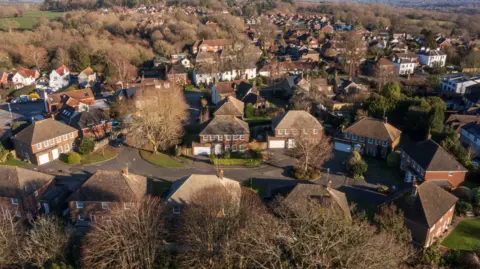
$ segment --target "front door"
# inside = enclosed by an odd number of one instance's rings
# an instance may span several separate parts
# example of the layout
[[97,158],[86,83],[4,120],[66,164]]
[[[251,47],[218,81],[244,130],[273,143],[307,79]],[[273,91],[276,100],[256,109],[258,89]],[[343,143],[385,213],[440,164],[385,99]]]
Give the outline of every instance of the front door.
[[58,159],[59,155],[58,149],[56,148],[52,150],[52,152],[53,160],[54,160]]

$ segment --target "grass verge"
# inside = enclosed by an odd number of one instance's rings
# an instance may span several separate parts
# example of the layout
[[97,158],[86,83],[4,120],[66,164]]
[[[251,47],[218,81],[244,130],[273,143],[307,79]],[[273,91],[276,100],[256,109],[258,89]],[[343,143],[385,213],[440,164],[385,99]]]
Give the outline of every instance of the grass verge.
[[10,159],[12,160],[8,160],[5,162],[0,163],[0,165],[13,166],[22,166],[29,165],[28,163],[15,159]]
[[114,158],[117,157],[118,153],[114,150],[108,147],[107,147],[103,150],[105,151],[99,150],[97,150],[97,151],[85,156],[82,156],[82,159],[81,164],[85,165],[89,165],[97,163],[106,161]]
[[472,251],[478,247],[480,243],[480,219],[465,219],[460,222],[450,234],[443,240],[442,245],[450,249]]
[[159,152],[155,153],[143,150],[140,150],[140,156],[146,161],[156,166],[162,167],[177,168],[181,168],[185,167],[182,164],[171,158],[167,155]]

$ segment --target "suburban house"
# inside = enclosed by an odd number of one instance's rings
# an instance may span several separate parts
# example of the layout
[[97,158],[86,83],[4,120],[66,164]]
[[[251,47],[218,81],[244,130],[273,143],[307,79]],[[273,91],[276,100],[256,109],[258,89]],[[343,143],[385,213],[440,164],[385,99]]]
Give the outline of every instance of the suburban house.
[[24,68],[19,71],[12,77],[12,81],[15,88],[18,89],[22,88],[22,87],[34,84],[36,80],[40,77],[40,73],[37,71],[39,70],[31,69]]
[[425,65],[429,67],[434,67],[434,65],[439,65],[440,67],[444,67],[446,63],[446,59],[447,55],[441,51],[439,50],[431,50],[427,48],[428,49],[421,50],[418,52],[418,56],[419,62],[421,65]]
[[311,138],[319,139],[322,138],[323,132],[323,127],[314,116],[307,112],[302,110],[291,110],[289,111],[277,116],[272,119],[272,124],[273,136],[268,136],[268,148],[272,149],[277,148],[293,148],[295,145],[295,139],[301,136],[307,136]]
[[226,39],[217,39],[215,40],[199,40],[195,42],[192,46],[192,53],[195,54],[200,51],[205,52],[218,52],[222,50],[233,43],[230,40]]
[[7,87],[9,82],[8,83],[9,73],[4,72],[0,72],[0,88],[4,88]]
[[462,99],[465,105],[466,110],[467,109],[466,113],[468,114],[472,114],[470,110],[472,110],[473,107],[474,112],[480,105],[480,83],[472,85],[471,85],[466,88],[465,95],[462,96]]
[[247,150],[249,141],[250,133],[249,127],[247,123],[237,117],[230,115],[220,115],[214,117],[200,133],[200,143],[193,143],[192,147],[193,149],[194,155],[209,155],[212,153],[218,155],[222,154],[226,151],[235,152],[243,152]]
[[248,81],[242,80],[232,80],[234,81],[222,82],[218,82],[213,85],[210,91],[211,93],[211,100],[213,104],[217,104],[222,100],[229,96],[232,96],[241,99],[251,91],[252,85]]
[[395,58],[395,56],[392,60],[393,64],[395,65],[396,73],[396,74],[401,75],[406,75],[413,74],[416,66],[417,64],[416,62],[409,59],[401,58]]
[[445,126],[451,127],[459,133],[460,133],[462,127],[467,124],[474,122],[475,123],[480,122],[480,115],[469,115],[455,114],[451,114],[445,122]]
[[429,181],[445,187],[454,188],[458,187],[465,179],[468,170],[459,163],[454,157],[435,142],[429,139],[420,142],[402,143],[404,145],[398,146],[401,150],[401,159],[400,168],[407,173],[405,173],[405,182],[420,181]]
[[9,166],[0,166],[0,214],[18,218],[22,218],[31,219],[37,212],[42,211],[47,214],[50,212],[48,203],[41,203],[41,199],[45,192],[51,187],[55,185],[54,176],[19,167]]
[[37,121],[28,126],[13,137],[13,141],[16,154],[19,158],[28,160],[34,164],[41,165],[49,162],[58,159],[60,154],[71,152],[75,145],[75,141],[78,136],[78,130],[74,128],[53,119],[44,119],[46,120]]
[[365,117],[343,130],[341,137],[335,139],[334,148],[339,151],[348,152],[355,151],[372,156],[379,156],[383,158],[397,146],[400,141],[401,131],[388,123],[386,119],[382,120],[366,117]]
[[129,173],[127,167],[121,171],[111,171],[99,170],[86,180],[84,184],[71,194],[67,199],[70,211],[71,220],[76,223],[81,225],[87,222],[93,223],[97,220],[108,219],[108,213],[110,208],[120,208],[126,210],[131,209],[134,204],[140,202],[144,197],[148,195],[148,186],[146,177]]
[[194,204],[198,201],[195,198],[196,193],[203,190],[210,190],[218,188],[221,190],[224,189],[228,194],[232,195],[233,201],[239,200],[237,201],[240,202],[241,194],[241,187],[239,182],[222,176],[224,171],[220,170],[218,175],[206,175],[194,174],[175,180],[172,185],[166,199],[167,206],[172,207],[172,214],[181,214],[181,210],[186,206]]
[[166,74],[165,74],[167,81],[168,81],[177,85],[184,86],[188,84],[189,84],[188,74],[188,70],[182,65],[178,64],[172,64],[174,65],[164,67],[166,68]]
[[471,122],[461,127],[460,128],[460,141],[463,146],[468,149],[472,151],[472,152],[476,157],[480,157],[480,118],[475,122]]
[[46,99],[48,108],[48,112],[55,113],[59,112],[61,108],[65,105],[76,108],[78,112],[87,110],[88,106],[93,104],[95,101],[93,93],[90,88],[83,89],[65,92],[56,93],[48,95]]
[[467,92],[468,87],[475,85],[480,84],[480,77],[469,77],[462,74],[460,75],[456,75],[442,78],[441,87],[442,91],[445,92],[451,92],[456,93],[462,95],[466,94]]
[[214,113],[214,116],[225,116],[229,115],[237,117],[241,119],[243,119],[244,112],[244,108],[245,106],[243,102],[239,100],[232,96],[228,96],[228,97],[217,103],[217,109]]
[[335,96],[335,94],[333,91],[333,85],[330,85],[327,78],[321,78],[323,77],[315,78],[311,78],[307,76],[308,77],[304,77],[298,82],[297,86],[309,92],[320,93],[324,94],[328,97],[331,98]]
[[85,111],[78,112],[73,108],[69,106],[64,106],[58,114],[58,119],[63,122],[78,130],[79,130],[79,137],[89,136],[95,140],[99,140],[105,138],[111,132],[112,128],[111,120],[109,115],[102,109],[98,108],[90,108]]
[[202,68],[195,68],[193,71],[193,77],[194,81],[193,81],[195,85],[204,84],[208,84],[215,83],[219,81],[230,81],[238,79],[254,79],[257,75],[256,66],[252,66],[245,68],[224,69],[223,71],[203,71]]
[[94,85],[97,79],[96,74],[91,67],[87,67],[86,69],[81,72],[80,73],[78,76],[78,82],[80,86],[85,87],[90,87]]
[[49,86],[54,90],[58,90],[65,87],[69,85],[70,81],[70,72],[68,68],[64,65],[62,65],[62,66],[52,71],[49,76]]
[[376,63],[374,69],[374,75],[377,77],[382,78],[380,79],[390,78],[395,75],[395,66],[393,62],[385,58],[380,58]]
[[333,213],[347,220],[351,220],[351,214],[349,205],[346,197],[344,193],[334,189],[331,186],[331,182],[327,182],[327,186],[305,182],[307,183],[297,183],[272,189],[268,191],[272,199],[280,196],[284,197],[283,203],[287,204],[300,202],[302,204],[307,201],[314,200],[318,202],[323,208],[329,210],[329,212]]
[[456,203],[459,199],[434,183],[429,182],[425,182],[420,185],[414,184],[413,189],[402,194],[393,199],[392,203],[396,205],[397,209],[403,211],[405,225],[410,231],[414,242],[424,247],[428,247],[432,245],[436,239],[445,233],[448,229],[453,217]]

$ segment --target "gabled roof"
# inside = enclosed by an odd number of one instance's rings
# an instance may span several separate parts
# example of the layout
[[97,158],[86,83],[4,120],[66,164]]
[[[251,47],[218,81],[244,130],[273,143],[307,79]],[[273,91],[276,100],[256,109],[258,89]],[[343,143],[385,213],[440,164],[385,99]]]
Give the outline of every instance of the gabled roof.
[[435,142],[429,139],[429,140],[422,141],[417,143],[409,143],[402,146],[402,149],[422,167],[426,171],[467,171],[467,169],[460,164],[456,159],[439,145]]
[[250,134],[248,124],[244,121],[234,116],[226,116],[222,115],[220,116],[215,116],[202,131],[199,135],[224,135],[226,134],[235,135]]
[[237,88],[243,83],[248,83],[242,80],[232,80],[234,81],[224,82],[217,82],[215,85],[217,92],[221,95],[231,94],[235,93],[236,88]]
[[396,140],[401,135],[401,131],[388,123],[382,120],[371,118],[366,117],[356,122],[352,125],[347,128],[342,132],[347,133],[352,133],[358,136],[367,137],[382,140],[386,140],[392,142]]
[[90,67],[88,67],[82,71],[79,75],[80,76],[89,76],[94,74],[94,72],[92,68]]
[[309,183],[299,183],[294,185],[273,189],[272,192],[273,196],[280,195],[284,196],[287,203],[290,201],[295,201],[309,199],[317,199],[321,204],[323,206],[333,210],[343,215],[347,219],[351,219],[351,215],[349,206],[348,202],[344,193],[331,188],[326,187],[321,185]]
[[216,175],[205,175],[194,174],[181,178],[173,182],[171,189],[167,197],[167,203],[172,204],[187,204],[193,202],[192,199],[194,194],[199,191],[206,188],[217,187],[223,187],[233,195],[237,196],[239,200],[241,193],[241,188],[239,182],[233,180],[225,177],[221,178]]
[[76,129],[53,119],[45,119],[40,121],[37,121],[27,127],[14,136],[14,141],[20,141],[28,145],[32,145],[43,142],[47,140],[78,131]]
[[427,181],[416,187],[418,192],[407,192],[392,201],[396,204],[398,209],[402,210],[406,218],[416,223],[429,228],[433,226],[441,218],[445,215],[452,206],[454,206],[458,199],[453,195],[438,186],[434,183]]
[[48,95],[48,99],[47,101],[51,104],[56,104],[61,103],[64,96],[69,96],[67,97],[73,98],[79,101],[81,101],[85,99],[94,99],[94,97],[93,93],[90,88],[84,88],[86,89],[82,89],[71,91],[65,92],[61,92]]
[[69,69],[64,65],[61,66],[54,71],[58,74],[58,75],[63,76],[64,74],[69,72]]
[[291,110],[289,111],[277,116],[272,119],[272,125],[274,129],[297,129],[299,130],[307,128],[317,129],[322,130],[323,126],[319,123],[317,119],[307,112],[302,110]]
[[67,201],[102,201],[106,202],[135,201],[139,200],[147,194],[147,178],[143,176],[132,174],[130,173],[126,174],[121,171],[114,171],[98,170],[78,189],[74,193],[68,197]]
[[0,197],[20,198],[25,197],[31,194],[40,188],[54,179],[54,176],[30,170],[23,168],[11,166],[0,166]]
[[33,69],[30,69],[24,68],[17,72],[17,74],[18,74],[25,78],[31,77],[36,78],[40,77],[39,76],[39,74],[37,70]]
[[394,66],[394,64],[389,60],[385,58],[381,58],[377,61],[376,65],[379,66]]
[[218,109],[216,110],[214,114],[215,116],[226,115],[230,115],[242,117],[244,113],[244,103],[236,98],[232,96],[228,96],[228,97],[224,99],[218,103]]
[[87,111],[83,111],[79,113],[75,114],[75,116],[70,120],[69,125],[75,128],[81,129],[90,128],[101,124],[110,121],[110,116],[101,109],[97,108],[91,108]]

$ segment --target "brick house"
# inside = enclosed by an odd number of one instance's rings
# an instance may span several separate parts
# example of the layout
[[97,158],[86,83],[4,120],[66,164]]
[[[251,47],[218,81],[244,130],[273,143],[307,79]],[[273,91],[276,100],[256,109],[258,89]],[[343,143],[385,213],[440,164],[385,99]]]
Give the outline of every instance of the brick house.
[[49,207],[48,203],[41,203],[41,199],[44,193],[51,187],[55,186],[55,181],[53,176],[19,167],[7,166],[0,166],[0,214],[6,214],[18,218],[31,218],[32,215],[42,210],[46,213],[49,213]]
[[41,121],[37,121],[25,128],[13,137],[13,142],[17,157],[30,160],[34,164],[41,165],[49,162],[58,159],[60,154],[71,152],[75,145],[75,141],[78,136],[78,130],[74,128],[53,119],[46,119]]
[[35,82],[40,76],[39,70],[23,68],[15,74],[12,78],[12,82],[15,88],[18,89],[22,88],[22,87],[30,85],[35,84]]
[[228,97],[217,103],[217,109],[214,113],[214,116],[224,116],[229,115],[237,117],[241,119],[243,119],[244,112],[244,108],[245,106],[243,102],[239,100],[232,96],[228,96]]
[[414,185],[412,190],[405,192],[391,201],[396,205],[398,210],[401,210],[404,214],[404,221],[406,226],[410,231],[414,242],[424,247],[428,247],[432,245],[436,239],[445,233],[452,221],[456,203],[458,198],[451,194],[435,184],[430,182],[425,182],[418,186]]
[[396,66],[389,60],[385,58],[380,58],[375,65],[373,72],[373,75],[382,80],[384,80],[390,78],[390,79],[394,77],[396,73]]
[[171,67],[166,66],[166,74],[165,74],[167,81],[168,81],[177,85],[184,86],[190,83],[189,79],[188,78],[188,71],[183,65],[179,64],[174,64],[170,66]]
[[110,171],[100,170],[95,173],[81,186],[68,197],[67,200],[70,211],[70,216],[73,223],[82,224],[87,221],[94,222],[98,219],[108,218],[108,209],[115,207],[120,207],[126,210],[130,209],[134,203],[137,203],[148,194],[147,183],[147,178],[145,177],[129,173],[127,167],[122,171]]
[[291,110],[289,111],[277,116],[272,119],[272,126],[273,136],[268,136],[268,148],[272,149],[275,148],[293,148],[295,145],[295,137],[302,135],[306,135],[311,137],[320,139],[323,134],[323,126],[319,123],[317,119],[307,112],[302,110]]
[[77,112],[72,108],[68,106],[63,107],[58,115],[59,119],[72,127],[78,129],[80,137],[89,136],[95,140],[99,140],[104,138],[110,133],[112,129],[112,125],[110,117],[105,111],[99,108],[89,108],[87,111]]
[[398,147],[402,150],[400,168],[407,173],[405,173],[405,179],[408,183],[416,180],[431,181],[443,186],[456,188],[464,181],[468,170],[464,167],[450,154],[435,142],[430,139],[416,143],[405,143]]
[[247,150],[250,136],[250,132],[248,124],[244,121],[232,115],[221,115],[219,116],[215,116],[200,133],[200,144],[196,143],[192,144],[194,155],[208,155],[211,153],[218,154],[216,155],[222,154],[226,151],[237,152],[243,152]]
[[234,81],[222,82],[218,82],[213,85],[210,91],[211,93],[211,100],[214,105],[218,103],[229,96],[232,96],[241,99],[250,92],[253,87],[248,81],[244,80],[232,80]]
[[218,175],[207,175],[193,174],[174,181],[166,199],[167,206],[171,207],[173,214],[181,214],[181,209],[190,204],[195,203],[194,194],[206,188],[224,188],[236,199],[240,202],[241,190],[239,182],[228,178],[223,177],[223,172],[221,169]]
[[335,139],[334,147],[337,151],[350,152],[354,150],[371,156],[379,156],[383,158],[397,146],[400,141],[401,131],[390,124],[385,120],[381,120],[367,117],[356,122],[344,130],[343,131],[340,137]]
[[85,106],[91,105],[95,102],[93,93],[90,88],[87,88],[78,90],[66,92],[56,93],[48,95],[47,100],[48,112],[53,113],[58,112],[65,104],[73,107],[78,108],[79,111],[83,111]]

